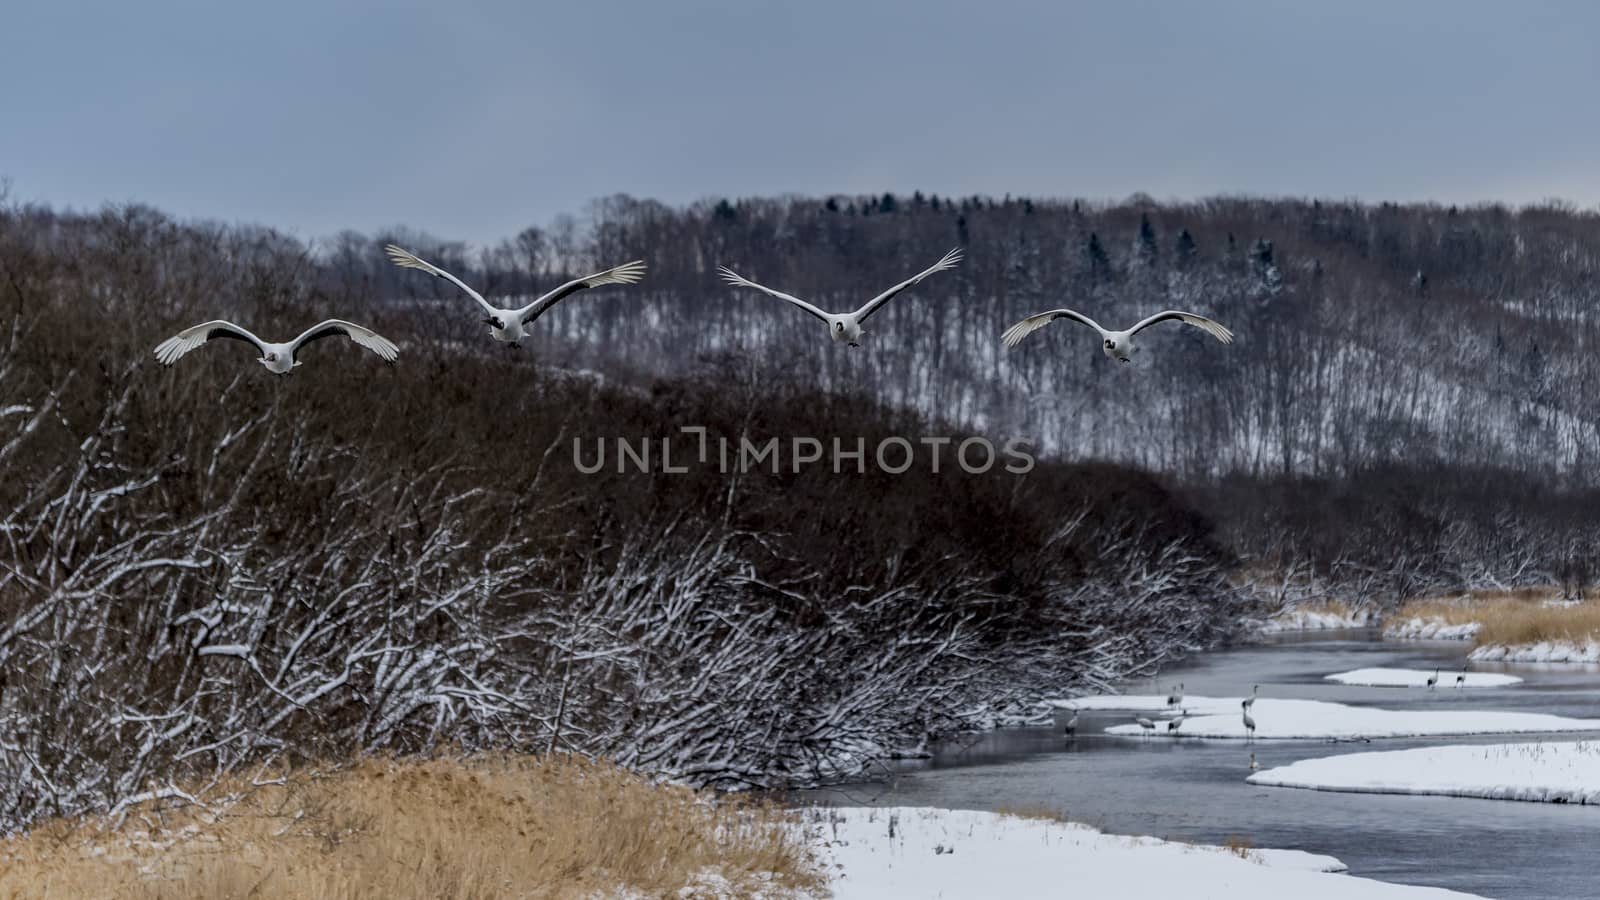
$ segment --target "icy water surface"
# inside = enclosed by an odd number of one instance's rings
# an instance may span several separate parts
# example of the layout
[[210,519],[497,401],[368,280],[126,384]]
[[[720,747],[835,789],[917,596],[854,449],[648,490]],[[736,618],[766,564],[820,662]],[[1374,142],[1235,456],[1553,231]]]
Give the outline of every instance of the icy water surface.
[[[1341,753],[1463,743],[1576,739],[1582,735],[1407,739],[1351,743],[1308,741],[1139,740],[1100,735],[1102,727],[1131,721],[1131,715],[1083,716],[1077,740],[1068,742],[1047,728],[1006,729],[942,748],[932,760],[904,764],[892,781],[845,786],[801,795],[810,802],[985,809],[1045,805],[1109,831],[1217,843],[1233,835],[1245,835],[1254,846],[1298,849],[1340,857],[1356,875],[1399,882],[1440,886],[1507,900],[1600,899],[1600,807],[1419,796],[1351,794],[1246,785],[1250,751],[1264,768]],[[1600,668],[1567,665],[1475,664],[1471,670],[1506,672],[1524,677],[1524,684],[1505,688],[1461,690],[1351,687],[1322,681],[1326,674],[1368,666],[1443,668],[1441,683],[1460,667],[1468,645],[1458,642],[1384,643],[1372,632],[1345,632],[1276,642],[1201,655],[1160,675],[1161,692],[1182,680],[1188,694],[1241,697],[1259,682],[1263,696],[1327,700],[1389,708],[1490,709],[1600,718]],[[1152,693],[1147,680],[1123,686],[1126,693]]]

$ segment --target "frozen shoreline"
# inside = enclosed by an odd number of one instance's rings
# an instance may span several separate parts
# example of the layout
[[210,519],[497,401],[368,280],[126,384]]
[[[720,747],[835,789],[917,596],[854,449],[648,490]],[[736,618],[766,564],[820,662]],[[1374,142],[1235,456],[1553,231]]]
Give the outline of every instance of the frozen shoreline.
[[1441,889],[1386,883],[1343,874],[1344,864],[1332,857],[1294,851],[1196,845],[1147,837],[1109,835],[1083,824],[982,812],[913,807],[883,808],[850,807],[809,809],[805,826],[827,870],[838,874],[830,886],[837,900],[892,900],[896,898],[952,898],[1161,897],[1228,898],[1232,900],[1329,900],[1358,897],[1380,900],[1440,900],[1475,896]]
[[1393,622],[1384,628],[1383,637],[1390,640],[1471,640],[1481,628],[1481,624],[1477,622],[1450,624],[1439,618],[1414,616],[1409,618]]
[[1335,611],[1298,608],[1293,608],[1265,619],[1255,631],[1259,634],[1271,634],[1363,628],[1377,625],[1378,618],[1375,612],[1366,608],[1355,611]]
[[1473,650],[1469,655],[1469,659],[1480,661],[1573,663],[1600,663],[1600,642],[1591,640],[1582,642],[1554,641],[1514,645],[1484,645]]

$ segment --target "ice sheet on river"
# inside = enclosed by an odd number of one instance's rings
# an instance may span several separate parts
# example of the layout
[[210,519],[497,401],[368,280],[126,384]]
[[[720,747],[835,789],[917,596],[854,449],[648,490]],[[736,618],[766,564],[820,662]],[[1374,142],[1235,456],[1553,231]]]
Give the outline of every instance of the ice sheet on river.
[[[1428,679],[1437,675],[1437,691],[1458,688],[1457,680],[1462,673],[1448,669],[1439,671],[1415,669],[1374,667],[1359,669],[1328,675],[1324,679],[1347,685],[1385,687],[1427,687]],[[1466,688],[1481,688],[1502,687],[1522,683],[1522,678],[1503,674],[1466,672],[1464,683],[1458,686]]]
[[[1395,710],[1351,706],[1333,702],[1262,697],[1252,709],[1257,739],[1345,739],[1600,731],[1600,719],[1576,719],[1546,714],[1452,709]],[[1241,715],[1240,698],[1187,698],[1184,705],[1190,715],[1176,732],[1169,732],[1163,722],[1174,709],[1165,706],[1166,697],[1153,698],[1160,706],[1104,706],[1100,709],[1159,709],[1163,714],[1153,736],[1169,737],[1245,738],[1246,734]],[[1106,728],[1108,734],[1140,737],[1146,731],[1133,723]],[[1448,689],[1431,693],[1444,705],[1450,702]],[[1139,698],[1116,698],[1126,702]]]
[[1171,897],[1240,900],[1345,900],[1356,897],[1378,900],[1442,900],[1472,896],[1441,889],[1390,884],[1337,873],[1345,866],[1334,858],[1287,850],[1243,850],[1106,834],[1086,825],[973,811],[902,807],[898,808],[819,808],[807,813],[807,829],[827,868],[839,874],[830,886],[838,899],[945,898]]
[[1364,793],[1432,794],[1492,799],[1600,804],[1600,741],[1567,741],[1431,747],[1381,752],[1367,752],[1305,760],[1260,772],[1247,778],[1252,784]]

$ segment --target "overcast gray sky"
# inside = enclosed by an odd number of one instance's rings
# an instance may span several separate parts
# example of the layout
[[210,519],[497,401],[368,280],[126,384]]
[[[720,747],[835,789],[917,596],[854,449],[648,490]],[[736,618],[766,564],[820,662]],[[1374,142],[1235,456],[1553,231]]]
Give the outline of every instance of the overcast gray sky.
[[144,201],[181,216],[275,224],[307,238],[404,223],[449,238],[488,242],[618,191],[679,204],[708,196],[922,191],[1119,198],[1140,190],[1161,199],[1231,192],[1454,202],[1563,198],[1589,208],[1600,202],[1600,3],[1457,0],[1277,2],[1073,2],[809,0],[801,3],[575,0],[569,3],[62,2],[14,4],[5,11],[0,70],[0,177],[10,178],[12,198],[91,208],[107,201]]

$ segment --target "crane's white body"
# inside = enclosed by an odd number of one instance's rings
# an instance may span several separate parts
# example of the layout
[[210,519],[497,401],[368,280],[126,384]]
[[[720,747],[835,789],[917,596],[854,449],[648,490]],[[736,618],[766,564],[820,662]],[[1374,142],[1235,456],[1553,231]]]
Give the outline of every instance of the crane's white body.
[[1200,315],[1176,310],[1166,310],[1148,317],[1126,330],[1108,330],[1090,318],[1073,310],[1063,308],[1032,315],[1014,324],[1002,334],[1002,340],[1009,347],[1014,347],[1026,336],[1059,318],[1067,318],[1094,329],[1100,336],[1103,353],[1108,357],[1130,363],[1137,348],[1133,340],[1133,334],[1159,322],[1171,320],[1199,327],[1223,343],[1228,344],[1233,342],[1233,333],[1218,322]]
[[831,341],[857,347],[863,334],[862,322],[896,295],[933,274],[952,268],[961,261],[961,250],[953,249],[932,266],[881,293],[853,312],[843,313],[831,313],[795,296],[769,288],[748,279],[727,267],[719,267],[719,272],[727,283],[735,286],[752,288],[789,303],[826,323]]
[[390,244],[385,249],[392,262],[398,266],[417,269],[451,282],[476,301],[485,313],[484,321],[492,338],[515,347],[528,335],[527,326],[564,298],[578,291],[603,285],[636,283],[645,275],[646,267],[643,261],[637,260],[569,281],[520,308],[502,308],[494,305],[456,276],[396,245]]
[[190,327],[159,344],[154,351],[159,361],[165,366],[172,366],[178,358],[214,339],[230,339],[248,343],[256,347],[260,354],[257,361],[273,374],[286,375],[303,363],[297,359],[297,352],[308,343],[330,336],[343,335],[389,362],[394,362],[398,356],[398,347],[371,329],[342,320],[330,319],[314,325],[289,342],[280,343],[264,341],[246,329],[225,320],[214,320]]
[[864,332],[856,318],[852,315],[831,315],[827,316],[830,337],[836,343],[844,343],[853,347],[859,346],[860,338]]

